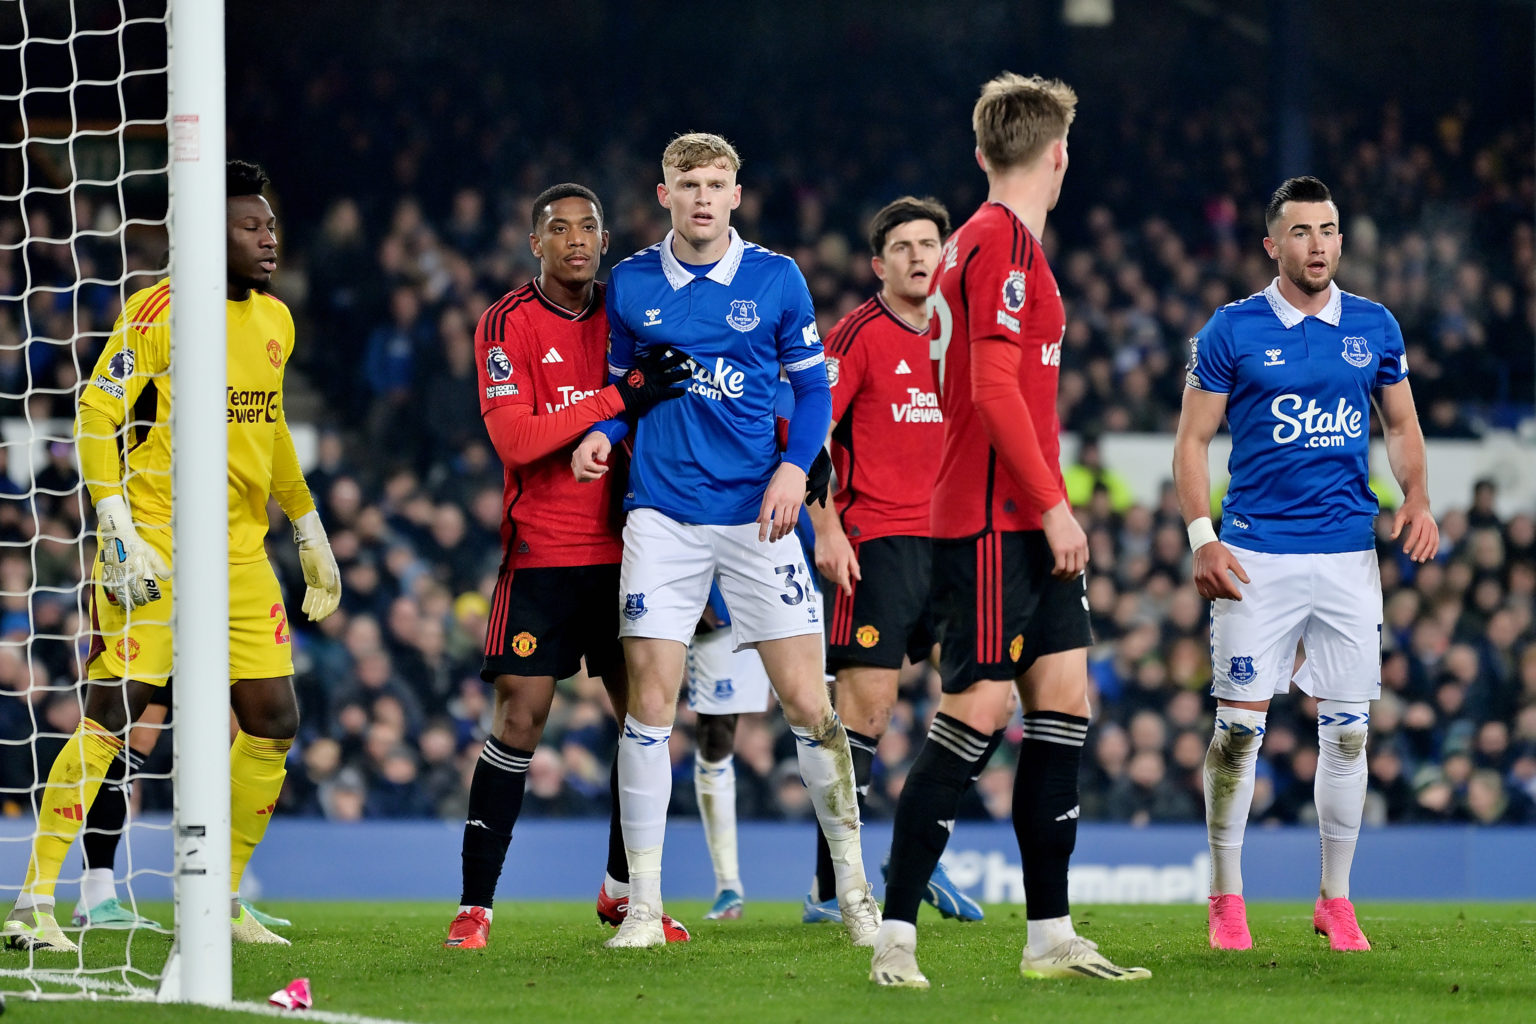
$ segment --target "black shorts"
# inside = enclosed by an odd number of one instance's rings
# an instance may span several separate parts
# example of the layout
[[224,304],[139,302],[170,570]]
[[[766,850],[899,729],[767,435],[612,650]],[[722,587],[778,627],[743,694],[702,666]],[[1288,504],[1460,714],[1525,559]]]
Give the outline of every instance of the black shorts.
[[853,595],[846,595],[841,588],[827,581],[823,587],[828,650],[827,670],[834,673],[843,667],[858,666],[899,669],[905,656],[918,664],[928,659],[934,641],[929,608],[932,561],[932,544],[926,537],[892,536],[858,542],[853,545],[863,579],[853,581]]
[[619,564],[587,566],[526,568],[513,571],[504,567],[497,581],[489,615],[485,654],[481,677],[488,682],[501,675],[566,678],[576,673],[584,656],[588,674],[606,678],[622,664],[622,650],[618,639],[619,611]]
[[940,667],[943,692],[960,694],[978,680],[1014,680],[1042,656],[1092,645],[1084,577],[1063,581],[1050,574],[1055,562],[1042,531],[986,533],[972,540],[933,540],[933,614],[941,650]]

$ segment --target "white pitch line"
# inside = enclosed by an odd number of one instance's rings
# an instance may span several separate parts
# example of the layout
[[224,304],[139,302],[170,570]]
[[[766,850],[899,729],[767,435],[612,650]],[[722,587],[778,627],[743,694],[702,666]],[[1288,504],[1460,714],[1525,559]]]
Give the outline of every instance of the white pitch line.
[[421,1022],[410,1022],[345,1013],[311,1009],[307,1010],[289,1010],[269,1004],[236,1002],[220,1008],[238,1012],[300,1020],[322,1022],[322,1024],[421,1024]]

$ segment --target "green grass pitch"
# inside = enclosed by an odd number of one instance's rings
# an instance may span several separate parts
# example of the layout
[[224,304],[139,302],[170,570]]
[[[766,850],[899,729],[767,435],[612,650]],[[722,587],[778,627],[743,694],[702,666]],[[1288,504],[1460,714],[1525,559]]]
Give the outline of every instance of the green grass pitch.
[[[1251,952],[1219,954],[1207,949],[1203,906],[1080,907],[1075,914],[1080,934],[1096,939],[1113,960],[1150,967],[1154,979],[1138,983],[1026,981],[1016,971],[1025,928],[1019,907],[993,906],[982,925],[943,921],[926,908],[919,929],[919,960],[935,986],[928,992],[879,990],[868,982],[869,951],[852,948],[837,925],[800,925],[797,905],[749,902],[745,919],[705,923],[702,903],[680,901],[667,907],[693,930],[693,942],[655,950],[609,951],[601,943],[612,931],[598,924],[589,903],[507,903],[499,908],[487,951],[444,950],[440,945],[452,907],[417,903],[273,903],[264,908],[293,918],[292,947],[235,947],[234,998],[257,1003],[298,975],[311,978],[318,1010],[358,1017],[451,1024],[493,1020],[609,1022],[659,1020],[705,1024],[791,1022],[1082,1021],[1086,1022],[1329,1021],[1536,1021],[1536,904],[1361,904],[1361,922],[1375,949],[1368,954],[1333,954],[1310,927],[1310,904],[1258,904],[1249,909],[1257,947]],[[98,1002],[28,1002],[15,978],[0,978],[0,987],[11,991],[6,1022],[114,1023],[236,1021],[242,1017],[196,1008]],[[123,936],[93,931],[85,945],[89,965],[121,962]],[[140,964],[162,961],[170,941],[161,935],[139,934],[131,953]],[[25,953],[3,952],[6,968],[24,966]],[[168,907],[152,906],[147,912],[168,920]]]

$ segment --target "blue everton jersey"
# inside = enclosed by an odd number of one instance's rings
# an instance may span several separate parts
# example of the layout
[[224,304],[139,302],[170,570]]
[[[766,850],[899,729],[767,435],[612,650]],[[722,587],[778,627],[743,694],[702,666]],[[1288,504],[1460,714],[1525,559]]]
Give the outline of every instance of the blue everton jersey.
[[[682,523],[737,526],[756,520],[767,484],[782,460],[775,437],[775,406],[781,366],[806,408],[805,395],[819,389],[825,401],[807,403],[812,409],[825,407],[827,419],[819,424],[795,422],[795,434],[821,442],[830,423],[830,396],[812,302],[802,274],[791,259],[743,241],[732,228],[730,248],[720,262],[708,268],[684,266],[672,252],[672,235],[615,266],[607,288],[610,378],[615,380],[633,364],[637,353],[672,347],[690,356],[693,379],[684,397],[661,403],[638,421],[625,508],[654,508]],[[814,452],[804,453],[792,437],[791,450],[782,457],[805,468]],[[621,426],[604,424],[609,437],[623,436]]]
[[1281,296],[1276,280],[1265,291],[1220,308],[1192,341],[1186,384],[1199,390],[1228,395],[1226,414],[1232,437],[1229,489],[1223,501],[1222,540],[1246,549],[1277,553],[1333,553],[1371,549],[1374,543],[1373,522],[1379,506],[1369,486],[1370,409],[1373,391],[1406,380],[1407,370],[1401,328],[1386,307],[1332,287],[1328,306],[1317,316],[1304,315]]

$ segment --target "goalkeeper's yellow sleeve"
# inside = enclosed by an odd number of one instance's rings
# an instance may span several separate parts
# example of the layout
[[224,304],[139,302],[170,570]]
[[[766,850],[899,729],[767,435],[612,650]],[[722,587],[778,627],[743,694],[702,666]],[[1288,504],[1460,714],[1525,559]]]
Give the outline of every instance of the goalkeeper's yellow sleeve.
[[79,403],[74,430],[82,477],[93,505],[105,497],[122,494],[122,471],[118,445],[119,423],[114,421],[110,415],[92,405]]
[[289,521],[295,521],[304,515],[315,510],[316,506],[303,475],[291,433],[284,417],[279,417],[274,442],[271,492]]

